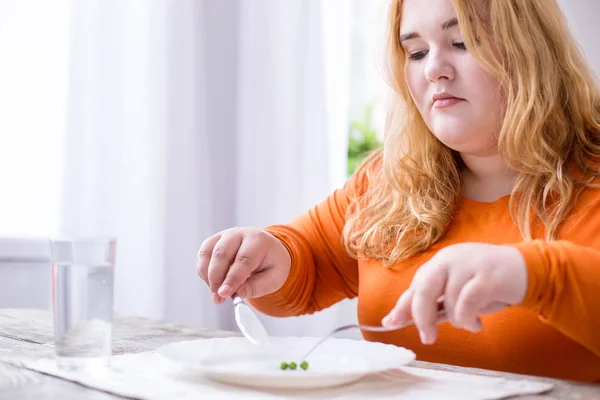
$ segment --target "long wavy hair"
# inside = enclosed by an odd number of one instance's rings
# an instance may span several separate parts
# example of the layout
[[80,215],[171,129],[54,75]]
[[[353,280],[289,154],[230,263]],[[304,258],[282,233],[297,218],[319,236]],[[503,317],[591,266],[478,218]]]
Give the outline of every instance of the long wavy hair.
[[[499,82],[507,100],[505,117],[498,138],[499,151],[507,165],[519,174],[510,198],[510,210],[524,240],[532,240],[532,227],[536,218],[543,224],[546,240],[556,240],[558,229],[572,209],[582,188],[592,185],[592,179],[600,175],[597,162],[600,156],[600,90],[593,74],[570,31],[556,0],[452,0],[467,48],[484,69]],[[386,54],[389,82],[394,90],[395,100],[388,112],[383,147],[367,158],[357,173],[367,175],[370,183],[361,197],[354,199],[349,208],[343,236],[345,246],[350,255],[381,260],[385,265],[390,266],[428,248],[443,236],[459,203],[462,185],[460,156],[437,139],[427,127],[411,97],[404,76],[405,55],[399,40],[402,0],[390,0],[389,30]]]

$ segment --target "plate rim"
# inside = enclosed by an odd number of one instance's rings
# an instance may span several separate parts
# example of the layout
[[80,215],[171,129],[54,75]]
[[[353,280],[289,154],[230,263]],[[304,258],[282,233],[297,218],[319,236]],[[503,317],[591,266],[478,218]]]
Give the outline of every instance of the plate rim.
[[[233,336],[231,337],[215,337],[197,338],[169,343],[158,347],[155,352],[175,363],[189,367],[193,367],[199,371],[212,375],[219,374],[227,374],[229,373],[221,369],[211,369],[207,364],[202,362],[201,358],[193,360],[170,356],[168,350],[174,348],[187,345],[194,343],[199,343],[207,341],[248,341],[244,336]],[[368,357],[360,356],[348,356],[348,358],[366,362],[366,369],[359,371],[363,376],[369,374],[410,365],[416,360],[416,354],[411,350],[404,347],[392,344],[380,342],[345,338],[329,338],[330,341],[359,343],[362,345],[373,345],[382,347],[382,351],[386,348],[392,348],[396,351],[400,351],[406,354],[406,360],[402,362],[398,362],[393,365],[389,363],[385,363],[379,367],[373,363]],[[311,340],[315,341],[322,338],[309,336],[277,336],[269,339],[282,340],[298,340],[307,341]],[[324,375],[331,376],[341,376],[358,373],[349,371],[339,371],[339,373],[328,372]],[[284,376],[284,370],[276,370],[264,376]],[[246,377],[258,375],[252,371],[245,372],[235,374]],[[323,376],[323,373],[315,373],[311,371],[306,371],[305,377],[312,376]]]

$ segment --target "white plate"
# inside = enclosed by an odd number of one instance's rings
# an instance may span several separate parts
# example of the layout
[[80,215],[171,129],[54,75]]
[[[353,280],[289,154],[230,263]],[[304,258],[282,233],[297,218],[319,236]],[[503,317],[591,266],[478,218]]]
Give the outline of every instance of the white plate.
[[202,339],[170,344],[157,349],[158,353],[174,361],[190,366],[199,371],[207,378],[225,383],[258,388],[319,388],[336,386],[356,381],[366,375],[404,366],[415,360],[415,354],[411,351],[397,346],[360,340],[330,338],[308,358],[309,366],[307,370],[303,370],[298,366],[296,370],[282,370],[280,366],[282,362],[301,362],[300,357],[317,342],[318,338],[278,337],[271,338],[268,344],[263,347],[251,344],[247,339],[240,337],[226,338]]

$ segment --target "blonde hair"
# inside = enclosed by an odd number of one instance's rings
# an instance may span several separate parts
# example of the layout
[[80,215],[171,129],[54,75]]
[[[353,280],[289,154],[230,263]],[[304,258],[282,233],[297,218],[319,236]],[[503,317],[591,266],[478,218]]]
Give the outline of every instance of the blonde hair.
[[[533,217],[538,217],[545,229],[546,240],[556,240],[558,229],[571,210],[582,187],[591,185],[576,176],[597,177],[600,172],[590,164],[600,156],[600,90],[591,71],[571,34],[555,0],[452,0],[467,48],[484,69],[499,82],[507,99],[505,116],[499,135],[498,148],[507,165],[519,173],[510,200],[510,210],[524,240],[532,240]],[[362,196],[354,200],[349,209],[343,235],[345,245],[350,255],[382,260],[388,266],[426,249],[442,237],[451,221],[461,195],[460,155],[438,141],[427,127],[411,97],[404,79],[405,54],[399,42],[401,7],[401,0],[392,0],[390,4],[388,45],[387,52],[390,83],[396,95],[396,104],[389,109],[385,130],[384,146],[367,158],[357,173],[367,175],[370,184]]]

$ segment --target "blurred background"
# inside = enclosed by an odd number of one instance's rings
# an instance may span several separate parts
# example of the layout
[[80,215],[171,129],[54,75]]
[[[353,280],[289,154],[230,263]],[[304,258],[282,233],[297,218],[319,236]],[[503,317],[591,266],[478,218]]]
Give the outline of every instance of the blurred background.
[[[382,78],[386,0],[53,0],[0,0],[0,307],[50,308],[50,271],[47,238],[54,235],[110,235],[119,238],[115,282],[115,312],[211,328],[236,329],[230,302],[216,307],[195,271],[196,253],[204,238],[231,226],[264,226],[288,221],[307,210],[343,184],[366,152],[381,145],[386,86]],[[312,316],[278,319],[261,316],[272,335],[320,335],[338,324],[356,321],[356,303],[351,299]],[[560,1],[574,33],[595,70],[600,73],[600,48],[595,19],[600,13],[599,0],[564,0]]]

